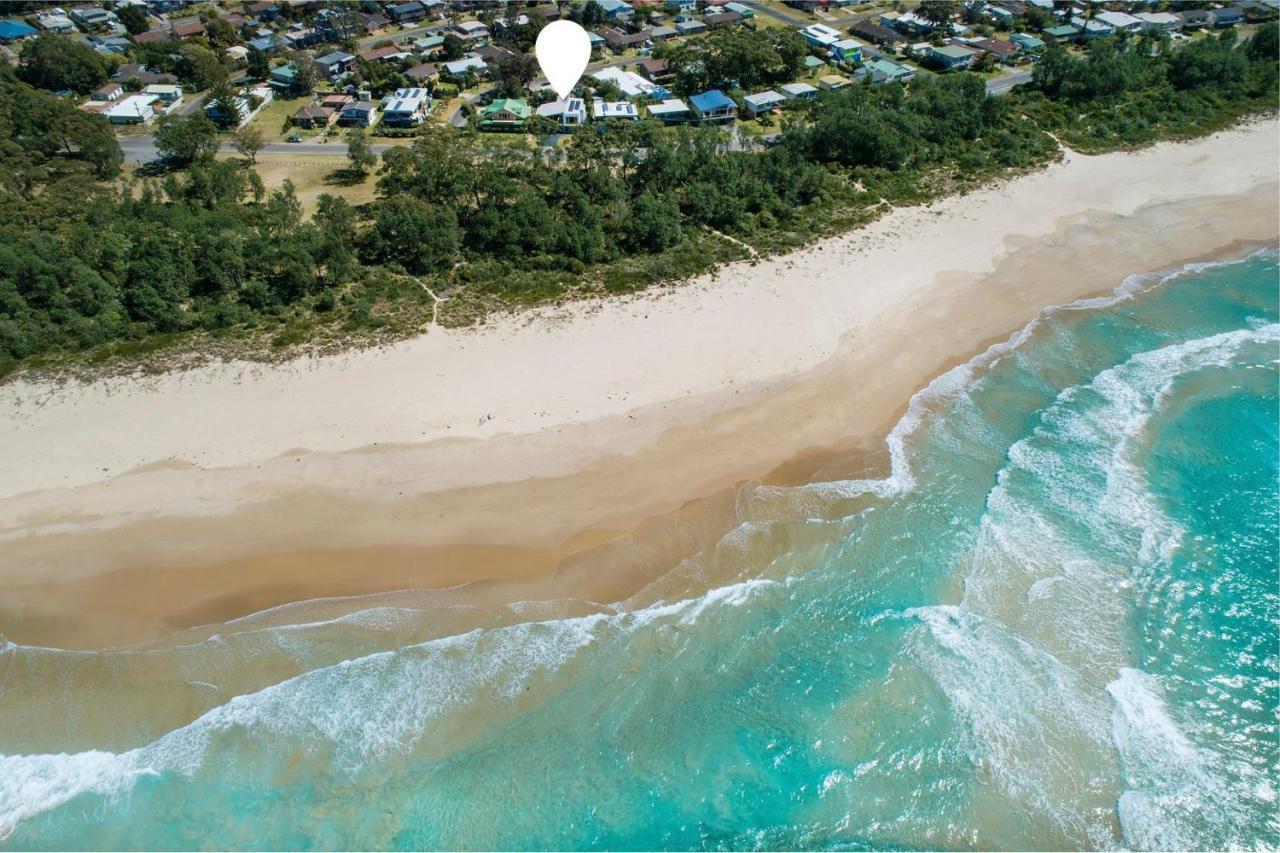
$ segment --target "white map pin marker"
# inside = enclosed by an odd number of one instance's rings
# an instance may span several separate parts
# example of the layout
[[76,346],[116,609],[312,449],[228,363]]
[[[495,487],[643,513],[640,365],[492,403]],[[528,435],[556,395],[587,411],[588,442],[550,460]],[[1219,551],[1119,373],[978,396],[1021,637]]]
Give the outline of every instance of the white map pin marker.
[[552,88],[560,99],[566,98],[580,79],[590,59],[591,47],[589,36],[581,26],[570,20],[558,20],[550,23],[539,32],[535,47],[536,57]]

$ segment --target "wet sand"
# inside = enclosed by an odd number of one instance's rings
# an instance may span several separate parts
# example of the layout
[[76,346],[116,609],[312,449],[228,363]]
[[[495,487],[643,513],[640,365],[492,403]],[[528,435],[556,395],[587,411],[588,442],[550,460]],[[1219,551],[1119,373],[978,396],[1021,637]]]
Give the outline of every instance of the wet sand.
[[1277,239],[1276,123],[1264,123],[1197,142],[1068,162],[969,196],[892,214],[869,228],[794,255],[725,269],[718,278],[617,303],[495,324],[481,332],[433,332],[397,347],[283,367],[219,366],[170,377],[59,387],[13,383],[0,389],[0,484],[0,633],[17,643],[89,648],[138,643],[304,599],[473,584],[472,593],[496,602],[561,597],[604,602],[623,599],[734,523],[734,485],[744,480],[790,483],[868,475],[884,468],[883,438],[914,392],[939,373],[1021,328],[1043,307],[1114,290],[1129,275],[1225,255]]

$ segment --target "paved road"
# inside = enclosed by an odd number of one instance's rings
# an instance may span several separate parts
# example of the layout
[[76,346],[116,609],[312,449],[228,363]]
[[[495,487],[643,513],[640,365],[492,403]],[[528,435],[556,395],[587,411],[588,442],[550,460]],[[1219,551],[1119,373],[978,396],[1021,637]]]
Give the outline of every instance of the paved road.
[[1007,94],[1015,86],[1027,83],[1032,79],[1032,70],[1019,70],[1008,76],[989,81],[987,85],[988,94],[997,95]]

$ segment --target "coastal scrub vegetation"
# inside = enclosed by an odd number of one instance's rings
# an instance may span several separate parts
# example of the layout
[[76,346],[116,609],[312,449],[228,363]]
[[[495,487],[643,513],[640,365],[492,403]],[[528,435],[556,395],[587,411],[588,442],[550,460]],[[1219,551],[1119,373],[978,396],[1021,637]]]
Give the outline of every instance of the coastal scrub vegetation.
[[[454,129],[427,130],[411,144],[386,151],[377,170],[377,198],[359,208],[328,194],[306,218],[291,185],[268,193],[246,159],[216,159],[213,136],[201,118],[164,121],[156,139],[173,156],[173,170],[122,175],[120,150],[107,124],[0,68],[0,373],[72,359],[95,361],[179,342],[256,341],[273,348],[410,334],[435,317],[447,324],[473,323],[495,308],[552,301],[574,295],[627,291],[704,272],[727,260],[786,249],[871,220],[892,205],[916,202],[976,185],[993,175],[1035,166],[1058,155],[1057,141],[1093,151],[1211,130],[1249,112],[1275,108],[1277,28],[1271,23],[1242,45],[1229,36],[1206,37],[1178,51],[1148,38],[1094,43],[1083,57],[1051,48],[1026,87],[1006,97],[992,97],[976,74],[923,77],[910,84],[852,86],[790,112],[774,144],[761,150],[729,151],[723,131],[711,128],[669,129],[648,121],[577,135],[571,145],[545,150]],[[767,77],[791,66],[793,44],[779,36],[773,62],[753,55],[758,45],[725,44],[716,61],[730,68],[745,62]]]

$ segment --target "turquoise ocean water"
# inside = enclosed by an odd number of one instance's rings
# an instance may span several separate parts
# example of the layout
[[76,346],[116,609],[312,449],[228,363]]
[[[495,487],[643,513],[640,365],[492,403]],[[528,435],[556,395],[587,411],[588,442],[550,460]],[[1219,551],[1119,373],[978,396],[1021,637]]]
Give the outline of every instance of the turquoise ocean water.
[[1048,311],[1014,338],[934,381],[889,436],[893,468],[887,479],[739,489],[725,533],[622,603],[525,602],[479,620],[460,610],[420,607],[411,593],[341,603],[328,617],[298,621],[290,607],[192,642],[96,654],[0,646],[0,848],[205,848],[1274,848],[1280,845],[1278,454],[1280,324],[1275,251],[1240,261],[1130,279],[1114,296]]

